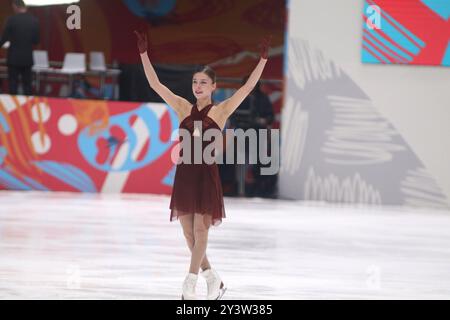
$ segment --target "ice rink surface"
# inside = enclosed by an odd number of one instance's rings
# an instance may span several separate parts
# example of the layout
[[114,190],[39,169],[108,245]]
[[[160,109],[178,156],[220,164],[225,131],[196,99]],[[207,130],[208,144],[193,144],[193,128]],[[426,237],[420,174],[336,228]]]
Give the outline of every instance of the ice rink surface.
[[[394,207],[373,208],[264,199],[225,198],[226,217],[220,226],[211,228],[207,253],[213,267],[218,271],[228,288],[225,299],[450,299],[450,212],[427,209],[410,209]],[[190,257],[179,222],[169,222],[169,196],[129,194],[104,194],[0,191],[0,299],[180,299],[182,282],[188,270]],[[199,277],[197,291],[202,298],[206,293],[206,283]]]

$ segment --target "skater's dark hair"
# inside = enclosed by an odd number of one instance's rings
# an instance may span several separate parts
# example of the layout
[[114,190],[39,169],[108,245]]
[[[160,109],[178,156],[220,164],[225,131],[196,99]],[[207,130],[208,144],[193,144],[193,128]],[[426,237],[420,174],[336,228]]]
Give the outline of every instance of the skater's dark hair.
[[193,74],[194,75],[197,73],[204,73],[211,79],[213,84],[216,83],[216,74],[214,70],[211,67],[207,66],[201,66],[196,68]]

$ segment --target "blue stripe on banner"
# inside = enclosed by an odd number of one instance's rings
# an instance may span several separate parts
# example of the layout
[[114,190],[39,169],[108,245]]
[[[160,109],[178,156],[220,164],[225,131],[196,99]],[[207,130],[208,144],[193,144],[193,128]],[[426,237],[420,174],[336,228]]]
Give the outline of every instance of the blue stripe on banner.
[[394,46],[393,44],[386,40],[376,32],[367,28],[367,26],[366,25],[366,30],[368,30],[370,34],[370,36],[379,41],[384,45],[397,54],[402,57],[409,61],[412,61],[413,57],[407,54],[403,51]]
[[450,17],[450,1],[446,0],[422,0],[423,3],[433,11],[440,16],[445,20],[448,20]]
[[15,177],[4,170],[0,170],[0,181],[8,188],[12,190],[31,190],[31,188],[27,185]]
[[4,132],[9,132],[9,130],[10,130],[6,120],[5,119],[1,113],[0,115],[0,124],[2,127]]
[[80,191],[87,192],[97,192],[96,188],[90,177],[86,175],[83,171],[71,165],[66,164],[62,164],[52,161],[34,161],[32,162],[48,174],[69,185]]
[[1,176],[0,177],[0,186],[1,186],[7,190],[14,190],[14,187],[7,181],[3,180]]
[[24,177],[25,182],[26,182],[31,186],[33,190],[46,191],[51,191],[48,188],[36,181],[28,177]]
[[363,62],[370,63],[379,63],[382,61],[380,61],[376,58],[369,52],[365,49],[363,47],[362,52],[362,56]]
[[380,51],[381,50],[384,54],[384,55],[396,60],[396,61],[400,59],[399,58],[395,56],[389,51],[382,46],[380,45],[371,38],[369,34],[365,39],[367,42],[367,40],[371,41],[376,48],[376,49]]
[[173,166],[166,176],[164,177],[162,181],[163,183],[164,184],[168,186],[172,186],[173,184],[176,170],[176,166]]
[[371,45],[365,41],[363,39],[363,45],[365,45],[367,47],[373,52],[379,56],[380,56],[381,60],[382,58],[384,62],[389,63],[389,61],[384,57],[383,56],[378,50]]
[[85,189],[92,189],[89,191],[96,191],[96,189],[92,181],[84,172],[77,168],[73,166],[69,165],[64,165],[64,169],[65,169],[67,173],[71,174],[76,180],[77,178],[79,182],[83,187]]
[[442,61],[442,65],[445,66],[450,66],[450,40],[449,40],[446,51],[444,55],[444,57]]
[[58,163],[54,162],[55,163],[49,163],[50,167],[58,172],[67,179],[66,182],[70,184],[76,188],[80,191],[91,192],[95,192],[97,191],[95,186],[89,177],[82,171],[75,167],[71,165],[66,164],[62,165]]
[[5,148],[4,147],[0,147],[0,165],[2,165],[3,161],[6,156],[7,152]]

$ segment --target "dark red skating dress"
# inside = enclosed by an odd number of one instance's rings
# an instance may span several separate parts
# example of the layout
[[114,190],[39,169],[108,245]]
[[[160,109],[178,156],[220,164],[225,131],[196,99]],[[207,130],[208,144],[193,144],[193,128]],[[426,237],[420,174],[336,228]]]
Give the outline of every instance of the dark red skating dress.
[[[216,226],[220,224],[225,216],[222,188],[217,163],[208,164],[203,161],[199,165],[193,162],[194,157],[192,152],[191,164],[181,163],[177,164],[170,204],[171,213],[170,221],[176,220],[179,216],[197,213],[199,214],[212,216],[212,225]],[[194,136],[194,121],[202,121],[202,135],[207,129],[212,128],[220,129],[216,122],[207,115],[213,104],[211,104],[199,111],[196,104],[193,104],[190,115],[183,119],[179,127],[186,129],[190,132],[191,142],[191,150],[194,151],[194,139],[203,139],[198,136]],[[202,143],[202,152],[207,145],[212,141],[206,141]],[[180,144],[183,138],[180,135]]]

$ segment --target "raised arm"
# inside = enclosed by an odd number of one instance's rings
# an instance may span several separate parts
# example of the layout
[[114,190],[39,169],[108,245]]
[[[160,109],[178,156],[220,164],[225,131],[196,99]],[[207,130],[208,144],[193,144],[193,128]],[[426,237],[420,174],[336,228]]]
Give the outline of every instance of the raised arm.
[[166,103],[174,109],[181,119],[189,113],[191,104],[185,99],[175,94],[169,89],[159,81],[158,77],[151,63],[147,53],[147,38],[145,34],[134,31],[137,36],[137,41],[141,59],[146,77],[150,86]]
[[237,109],[242,102],[252,91],[259,80],[261,76],[265,66],[268,59],[268,49],[269,51],[271,37],[267,38],[264,38],[261,43],[261,57],[258,64],[252,72],[247,81],[244,85],[240,88],[229,98],[219,104],[219,110],[224,113],[222,114],[227,118]]

